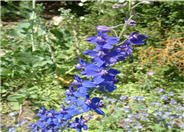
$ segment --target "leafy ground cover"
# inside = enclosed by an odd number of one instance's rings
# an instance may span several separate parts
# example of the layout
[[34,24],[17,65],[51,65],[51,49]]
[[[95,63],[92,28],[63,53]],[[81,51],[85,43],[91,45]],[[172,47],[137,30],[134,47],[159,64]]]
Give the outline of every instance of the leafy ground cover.
[[[80,2],[61,2],[62,7],[59,12],[63,17],[56,25],[51,21],[46,20],[41,17],[44,10],[43,5],[36,4],[37,9],[33,7],[34,10],[25,10],[33,5],[29,2],[18,5],[13,5],[20,13],[21,19],[17,16],[20,21],[14,26],[2,26],[1,43],[2,46],[1,53],[1,128],[3,132],[15,130],[19,132],[29,131],[27,125],[36,121],[36,118],[32,118],[43,105],[48,109],[52,108],[59,109],[61,100],[65,98],[64,93],[73,79],[72,74],[78,74],[74,67],[78,61],[77,57],[81,57],[88,61],[89,58],[81,54],[82,51],[94,48],[90,44],[84,41],[85,38],[95,34],[95,27],[99,25],[113,26],[122,23],[122,18],[127,16],[128,7],[117,9],[112,8],[114,2],[103,2],[83,2],[82,8],[86,11],[78,13],[74,7],[80,8]],[[183,131],[184,127],[184,92],[183,88],[184,84],[183,69],[178,69],[177,62],[162,63],[158,66],[159,59],[165,61],[161,56],[155,60],[148,61],[141,63],[139,59],[144,55],[143,51],[151,46],[159,48],[161,52],[165,51],[165,47],[160,46],[159,42],[167,39],[169,36],[173,38],[181,38],[183,34],[183,20],[182,11],[184,4],[181,2],[155,2],[152,4],[144,4],[137,8],[138,17],[136,30],[149,36],[145,46],[136,47],[133,56],[133,61],[129,60],[117,63],[114,67],[122,72],[117,76],[120,80],[113,94],[104,94],[105,106],[103,110],[107,116],[100,116],[91,111],[92,120],[87,123],[90,131],[102,132],[103,131],[149,131]],[[167,55],[181,51],[182,56],[183,38],[178,42],[182,47],[177,46],[172,48],[172,52]],[[11,2],[7,3],[3,5],[5,14],[7,10],[15,16],[14,11],[9,11],[9,6],[13,6]],[[182,57],[173,56],[178,59],[180,63],[184,63]],[[131,27],[127,31],[134,31]],[[94,95],[101,96],[98,92]],[[114,31],[108,34],[114,35]],[[169,14],[165,11],[169,9]],[[154,54],[158,55],[156,50]],[[8,18],[2,17],[6,20]],[[147,55],[145,57],[152,57]]]

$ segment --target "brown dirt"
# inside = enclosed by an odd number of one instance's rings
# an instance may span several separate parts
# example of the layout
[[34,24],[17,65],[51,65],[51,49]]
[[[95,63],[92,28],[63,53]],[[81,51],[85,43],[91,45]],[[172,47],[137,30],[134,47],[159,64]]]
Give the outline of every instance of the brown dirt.
[[[17,116],[16,120],[14,115],[14,117],[9,116],[8,113],[4,114],[6,113],[1,114],[3,113],[0,113],[0,117],[1,117],[0,123],[1,125],[5,125],[6,127],[11,126],[15,127],[16,131],[17,132],[29,132],[28,124],[29,126],[32,122],[33,124],[33,117],[35,114],[33,111],[32,106],[29,105],[31,104],[27,101],[25,101],[22,106],[22,109],[18,111],[15,111],[19,113]],[[22,121],[23,120],[28,120],[24,125],[18,128],[16,126],[17,123]]]

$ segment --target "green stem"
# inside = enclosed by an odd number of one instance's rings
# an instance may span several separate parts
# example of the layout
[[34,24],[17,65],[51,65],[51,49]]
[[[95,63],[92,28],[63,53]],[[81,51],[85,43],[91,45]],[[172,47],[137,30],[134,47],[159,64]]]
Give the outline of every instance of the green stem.
[[132,7],[130,11],[130,14],[131,16],[134,9],[135,8],[139,5],[143,3],[144,2],[140,2],[138,3]]
[[78,58],[80,54],[80,43],[77,36],[77,33],[73,26],[72,25],[73,29],[73,32],[76,44],[76,51]]
[[129,0],[129,14],[131,17],[131,0]]
[[[129,0],[129,16],[130,16],[128,20],[129,20],[133,17],[132,13],[133,9],[137,7],[138,5],[143,3],[144,2],[140,2],[135,5],[132,7],[131,4],[131,0]],[[120,31],[119,39],[121,37],[123,33],[126,28],[126,24],[124,24],[124,25],[121,32]]]
[[35,13],[35,8],[36,0],[32,0],[32,17],[31,15],[32,19],[32,27],[31,25],[32,29],[31,39],[32,41],[32,51],[35,51],[35,44],[34,40],[35,42],[34,37],[34,27]]
[[123,41],[119,43],[122,44],[126,41],[128,40],[126,39]]
[[143,3],[144,2],[140,2],[138,3],[131,8],[133,9],[139,5]]
[[[126,28],[127,25],[125,23],[124,25],[121,32],[120,31],[119,38],[121,37],[123,33]],[[128,20],[129,21],[133,16],[134,15],[131,15]]]
[[45,40],[46,40],[49,51],[51,59],[54,64],[56,68],[56,78],[60,77],[59,76],[59,68],[55,60],[54,54],[52,50],[51,43],[50,45],[49,37],[48,36],[49,32],[48,29],[45,35]]
[[126,27],[126,24],[125,24],[122,29],[119,35],[119,37],[120,39]]
[[113,29],[112,30],[115,34],[116,37],[118,37],[118,36],[117,32]]
[[75,70],[75,66],[72,67],[72,68],[64,73],[64,76],[70,73],[74,70]]

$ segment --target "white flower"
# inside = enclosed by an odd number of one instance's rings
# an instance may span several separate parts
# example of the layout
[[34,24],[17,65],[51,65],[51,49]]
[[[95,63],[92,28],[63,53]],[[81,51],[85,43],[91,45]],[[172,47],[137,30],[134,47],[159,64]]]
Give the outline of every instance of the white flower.
[[77,5],[82,6],[83,6],[83,3],[81,2]]
[[121,3],[125,2],[125,0],[119,0],[120,4]]
[[81,0],[82,3],[83,1],[83,3],[87,1],[88,0]]
[[55,25],[59,25],[59,23],[63,20],[63,16],[55,16],[51,19],[53,20],[53,24]]
[[81,15],[80,20],[84,20],[85,18],[86,17],[82,16]]

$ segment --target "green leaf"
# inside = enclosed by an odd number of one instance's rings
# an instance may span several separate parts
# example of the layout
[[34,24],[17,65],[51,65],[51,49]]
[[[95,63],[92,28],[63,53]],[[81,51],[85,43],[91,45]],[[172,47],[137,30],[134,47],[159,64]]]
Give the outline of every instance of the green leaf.
[[12,101],[19,101],[17,102],[21,103],[26,99],[26,95],[22,94],[12,94],[14,95],[9,95],[7,99],[7,100]]
[[47,60],[45,61],[40,61],[34,64],[33,63],[33,67],[40,67],[44,66],[48,64],[52,64],[52,61],[51,60]]
[[29,96],[31,97],[29,98],[37,99],[38,97],[38,95],[37,94],[33,94]]
[[19,110],[20,108],[19,103],[17,102],[10,102],[11,109],[14,110]]
[[56,38],[60,40],[63,39],[63,35],[62,31],[56,28],[55,28],[51,30],[51,34],[52,32]]
[[72,38],[69,32],[70,31],[68,31],[64,29],[57,29],[57,27],[54,27],[51,31],[51,33],[57,38],[55,39],[51,39],[52,42],[56,44],[62,46],[59,48],[66,50],[70,48],[66,45],[66,44],[72,41]]
[[2,71],[1,70],[2,76],[6,76],[11,74],[11,71],[9,69],[3,68],[1,69]]
[[8,44],[8,41],[4,40],[5,41],[1,41],[1,45],[4,46]]

